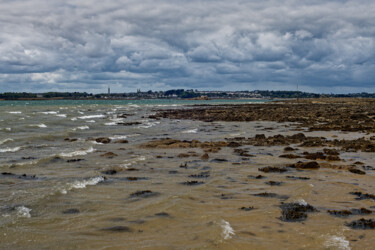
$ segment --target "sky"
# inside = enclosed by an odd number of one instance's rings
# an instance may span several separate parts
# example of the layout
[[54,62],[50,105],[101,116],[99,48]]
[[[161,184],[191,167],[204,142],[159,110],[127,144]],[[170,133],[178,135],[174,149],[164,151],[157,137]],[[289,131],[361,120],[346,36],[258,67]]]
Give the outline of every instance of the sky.
[[244,0],[91,0],[0,0],[0,92],[23,92],[72,91],[94,93],[105,93],[109,85],[111,92],[127,92],[174,89],[179,88],[205,90],[295,90],[298,83],[300,91],[320,93],[336,93],[375,92],[375,0],[266,0],[262,1]]

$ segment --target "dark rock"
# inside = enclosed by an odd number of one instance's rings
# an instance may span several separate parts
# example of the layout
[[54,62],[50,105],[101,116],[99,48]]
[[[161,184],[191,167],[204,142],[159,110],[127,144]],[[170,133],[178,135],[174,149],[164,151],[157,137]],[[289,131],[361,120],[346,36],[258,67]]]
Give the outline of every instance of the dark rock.
[[114,175],[118,172],[115,170],[107,170],[105,171],[100,172],[107,175]]
[[272,186],[279,186],[284,182],[272,181],[267,181],[269,182],[265,182],[265,184]]
[[113,158],[117,156],[118,156],[118,155],[112,152],[107,152],[107,153],[100,155],[103,157],[109,158]]
[[67,161],[68,163],[75,162],[84,161],[84,159],[68,159]]
[[112,226],[114,227],[109,227],[101,229],[104,231],[119,232],[132,232],[132,229],[128,228],[130,227],[122,226]]
[[291,222],[302,221],[306,220],[308,211],[309,212],[314,212],[319,211],[312,206],[308,204],[290,203],[281,204],[282,214],[280,218],[282,221]]
[[96,138],[95,141],[99,143],[107,144],[111,142],[111,139],[103,137],[99,137],[101,138]]
[[351,168],[350,167],[349,172],[361,175],[365,175],[367,173],[363,171],[356,168]]
[[287,176],[285,177],[289,179],[300,180],[308,180],[311,178],[307,177],[303,177],[291,176]]
[[77,209],[73,208],[69,209],[67,209],[61,212],[64,214],[76,214],[81,212]]
[[370,166],[363,166],[361,167],[365,170],[375,170],[375,168]]
[[113,143],[125,144],[129,142],[129,141],[125,139],[120,139],[122,140],[118,140]]
[[258,179],[263,179],[267,177],[260,175],[255,176],[251,175],[248,175],[249,178]]
[[228,162],[228,160],[220,158],[216,158],[212,160],[210,161],[212,162]]
[[209,159],[209,155],[206,153],[202,155],[201,158],[203,160],[208,160]]
[[239,209],[246,211],[250,211],[254,209],[254,207],[252,206],[248,207],[242,207]]
[[289,171],[286,168],[282,167],[275,167],[267,166],[269,167],[258,168],[258,170],[266,173],[281,173]]
[[319,169],[320,167],[320,165],[315,161],[311,161],[313,162],[298,162],[294,164],[287,166],[290,167],[300,169]]
[[159,194],[150,190],[144,190],[142,191],[138,191],[131,194],[130,195],[131,198],[138,197],[142,198],[146,198],[153,197],[158,195]]
[[345,225],[352,228],[353,229],[375,229],[375,220],[373,219],[369,219],[367,220],[363,218],[361,218],[361,219],[353,221],[349,223],[346,223]]
[[188,181],[181,183],[184,185],[192,186],[204,184],[204,182],[194,181]]
[[135,125],[139,125],[143,123],[140,122],[121,122],[117,123],[117,125],[130,126]]
[[281,158],[286,158],[290,159],[301,158],[300,156],[292,154],[286,154],[278,156]]
[[371,194],[364,193],[360,192],[350,192],[350,194],[358,196],[357,197],[356,199],[358,200],[371,199],[375,200],[375,195]]
[[169,174],[177,174],[178,172],[179,171],[171,170],[173,171],[169,171]]
[[291,147],[286,147],[285,146],[284,151],[288,152],[290,151],[294,151],[297,150]]
[[168,213],[164,212],[159,212],[161,213],[156,213],[155,216],[162,217],[170,217],[170,215]]

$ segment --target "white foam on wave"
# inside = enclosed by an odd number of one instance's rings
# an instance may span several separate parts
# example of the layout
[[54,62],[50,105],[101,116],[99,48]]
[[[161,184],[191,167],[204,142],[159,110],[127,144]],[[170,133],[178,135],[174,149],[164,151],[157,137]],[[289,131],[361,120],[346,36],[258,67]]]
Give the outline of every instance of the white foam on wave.
[[45,114],[58,114],[58,111],[48,111],[44,112],[40,112],[40,113]]
[[20,114],[23,112],[19,111],[10,111],[7,113],[12,114]]
[[125,162],[124,163],[119,166],[126,169],[130,166],[137,163],[139,161],[145,161],[146,159],[146,157],[145,156],[142,156],[138,157],[134,159],[125,160]]
[[16,152],[20,150],[22,148],[20,147],[16,147],[12,148],[6,147],[8,148],[0,149],[0,153],[11,152]]
[[113,137],[109,137],[109,139],[114,140],[124,139],[129,138],[125,135],[114,135]]
[[47,126],[46,125],[42,123],[43,124],[36,124],[28,125],[31,127],[47,128]]
[[301,198],[302,199],[299,199],[295,202],[298,203],[300,205],[305,206],[309,205],[308,204],[305,200]]
[[104,115],[89,115],[87,116],[82,116],[77,118],[82,119],[86,119],[99,118],[103,118],[106,116]]
[[63,117],[64,118],[68,116],[65,114],[58,114],[55,116],[59,117]]
[[86,186],[95,185],[103,181],[104,181],[104,177],[100,176],[101,177],[94,177],[87,180],[80,181],[76,181],[72,183],[68,184],[68,186],[64,189],[61,190],[62,195],[63,194],[65,194],[69,191],[73,189],[79,189],[86,188]]
[[13,139],[9,138],[5,139],[0,141],[0,145],[4,144],[8,142],[13,141]]
[[148,121],[143,124],[138,126],[138,128],[149,128],[154,126],[158,124],[160,124],[160,122],[150,122]]
[[113,126],[117,125],[117,122],[107,122],[109,123],[104,123],[104,125],[109,126]]
[[17,212],[17,215],[20,217],[30,218],[31,217],[30,213],[32,209],[28,208],[24,206],[19,206],[15,208]]
[[225,241],[226,240],[231,239],[234,234],[235,236],[235,232],[234,230],[231,226],[230,223],[224,220],[222,220],[220,226],[221,224],[222,230],[222,235]]
[[80,126],[72,129],[72,131],[80,130],[84,130],[89,129],[89,126],[85,125],[86,126]]
[[331,235],[330,234],[325,242],[325,247],[329,248],[333,248],[343,250],[350,250],[350,242],[343,236]]
[[75,117],[70,119],[72,120],[70,121],[76,121],[78,119]]
[[181,132],[183,133],[197,133],[198,131],[198,129],[196,128],[194,129],[183,131]]
[[60,153],[59,156],[64,157],[70,157],[77,156],[88,155],[86,154],[91,153],[95,151],[93,147],[88,148],[90,149],[83,150],[79,150],[67,153]]
[[87,120],[84,122],[89,123],[95,123],[95,120]]

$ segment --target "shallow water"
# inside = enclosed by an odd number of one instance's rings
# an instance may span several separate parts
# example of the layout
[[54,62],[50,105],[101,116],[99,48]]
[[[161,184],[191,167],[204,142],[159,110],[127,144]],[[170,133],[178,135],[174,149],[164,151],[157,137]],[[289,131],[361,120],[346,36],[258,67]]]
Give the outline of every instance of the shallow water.
[[[93,249],[129,249],[133,248],[156,249],[194,248],[223,249],[267,249],[277,247],[287,249],[371,249],[375,244],[374,230],[352,230],[344,223],[361,218],[375,218],[371,215],[339,218],[327,214],[328,209],[375,208],[375,200],[357,200],[349,193],[355,191],[374,193],[375,171],[367,171],[366,175],[356,175],[344,170],[326,169],[300,171],[294,170],[281,174],[259,172],[258,168],[271,165],[282,166],[297,161],[277,157],[283,153],[283,147],[264,147],[242,146],[255,156],[246,158],[233,154],[233,148],[223,148],[217,153],[211,153],[208,161],[201,160],[203,149],[142,149],[139,145],[154,139],[170,137],[174,139],[206,141],[237,137],[251,137],[257,134],[273,135],[278,134],[290,135],[295,133],[293,124],[280,124],[272,122],[217,122],[209,123],[166,119],[156,120],[146,118],[157,109],[180,107],[175,103],[98,103],[82,102],[76,103],[56,102],[51,105],[28,103],[0,106],[0,170],[14,175],[0,175],[0,249]],[[319,212],[309,214],[305,222],[285,222],[280,219],[282,202],[306,202],[317,208]],[[359,160],[374,167],[374,155],[370,153],[342,153],[341,157],[349,164]],[[320,134],[328,138],[357,138],[366,135],[355,133],[349,135],[334,131]],[[100,144],[88,138],[108,137],[113,140],[108,144]],[[262,192],[276,193],[278,197],[272,198],[253,196]],[[308,180],[293,180],[286,177],[292,175],[312,178]],[[281,186],[268,186],[265,181],[282,181]],[[195,155],[187,158],[178,158],[180,152]],[[183,185],[186,181],[203,182],[198,185]],[[116,124],[123,122],[136,122],[140,123],[127,126]],[[116,174],[111,176],[102,172],[116,169]],[[300,148],[298,152],[320,150],[309,148]],[[254,179],[249,176],[264,175],[267,179]],[[102,155],[109,152],[116,154],[112,159]],[[188,176],[203,174],[207,178],[196,178]],[[241,207],[255,207],[247,212]],[[114,143],[124,139],[130,143]],[[214,161],[216,157],[228,161]],[[138,191],[146,191],[139,195],[133,195]],[[77,139],[70,142],[64,138]],[[125,113],[126,118],[117,117]]]

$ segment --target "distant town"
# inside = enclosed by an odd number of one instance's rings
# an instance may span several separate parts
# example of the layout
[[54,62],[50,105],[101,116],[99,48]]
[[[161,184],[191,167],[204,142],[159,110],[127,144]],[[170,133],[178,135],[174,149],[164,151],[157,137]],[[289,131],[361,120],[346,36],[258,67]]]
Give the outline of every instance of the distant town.
[[287,98],[309,98],[332,97],[332,98],[343,97],[371,98],[375,98],[375,93],[366,93],[340,94],[320,94],[297,91],[270,91],[266,90],[244,91],[202,91],[190,89],[187,90],[183,89],[175,89],[164,91],[154,91],[150,90],[145,92],[139,89],[135,92],[123,93],[111,93],[109,88],[107,93],[95,94],[83,92],[57,92],[35,93],[28,93],[24,92],[20,93],[14,92],[10,92],[0,93],[0,100],[35,100],[58,99],[110,99],[119,100],[123,99],[127,100],[146,99],[198,99],[202,100],[217,99],[264,99]]

